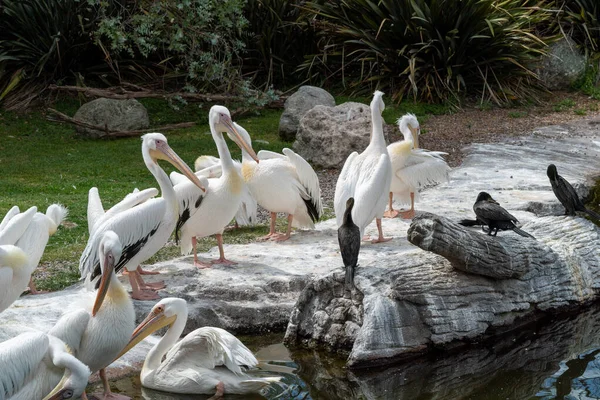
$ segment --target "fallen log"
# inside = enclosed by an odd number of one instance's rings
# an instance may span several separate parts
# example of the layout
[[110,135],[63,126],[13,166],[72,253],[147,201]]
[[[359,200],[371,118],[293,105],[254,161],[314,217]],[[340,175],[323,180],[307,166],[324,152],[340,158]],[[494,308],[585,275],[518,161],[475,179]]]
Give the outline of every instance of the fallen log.
[[423,249],[440,255],[449,260],[454,268],[464,272],[472,273],[498,279],[519,278],[526,274],[531,268],[532,264],[546,264],[554,262],[556,258],[548,247],[532,239],[522,237],[507,231],[501,233],[494,237],[479,233],[476,229],[466,228],[444,217],[429,213],[423,213],[414,218],[408,230],[407,235],[409,242]]
[[95,130],[99,133],[98,138],[112,137],[114,138],[135,136],[149,132],[161,132],[170,130],[186,128],[194,126],[198,123],[194,122],[188,122],[172,124],[159,127],[125,131],[115,130],[111,130],[106,126],[100,126],[80,121],[71,117],[52,108],[48,108],[47,111],[52,114],[47,116],[47,119],[54,122],[63,122]]

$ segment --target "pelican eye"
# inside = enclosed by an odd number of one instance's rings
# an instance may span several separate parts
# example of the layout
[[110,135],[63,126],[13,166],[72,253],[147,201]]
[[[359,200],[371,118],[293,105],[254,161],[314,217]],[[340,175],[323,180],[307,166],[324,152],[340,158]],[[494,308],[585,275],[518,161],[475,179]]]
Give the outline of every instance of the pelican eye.
[[73,390],[69,389],[68,389],[63,392],[62,397],[64,399],[69,399],[73,397]]

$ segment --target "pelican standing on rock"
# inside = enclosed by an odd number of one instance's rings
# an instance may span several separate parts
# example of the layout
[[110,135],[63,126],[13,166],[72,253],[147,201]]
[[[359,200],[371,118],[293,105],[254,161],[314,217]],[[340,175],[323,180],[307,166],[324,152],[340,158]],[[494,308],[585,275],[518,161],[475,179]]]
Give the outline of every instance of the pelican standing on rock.
[[[249,154],[242,149],[242,175],[256,201],[271,214],[270,233],[261,239],[271,239],[278,241],[283,241],[290,238],[292,226],[300,228],[314,229],[314,223],[318,221],[323,212],[319,182],[318,177],[308,162],[290,149],[284,148],[281,154],[264,150],[259,151],[258,156],[260,163],[254,161]],[[287,214],[287,228],[285,234],[278,234],[275,230],[276,217],[279,212]],[[251,147],[251,138],[247,131],[240,125],[234,124],[237,130],[247,144]]]
[[369,146],[360,154],[354,152],[348,156],[337,181],[334,200],[334,207],[338,228],[342,225],[347,200],[352,196],[356,200],[352,213],[352,219],[359,228],[362,236],[365,229],[375,217],[379,236],[371,243],[377,243],[392,240],[384,237],[381,222],[385,209],[391,181],[391,172],[392,168],[383,133],[383,122],[382,113],[385,107],[382,97],[382,92],[376,91],[370,105],[372,118],[372,129]]
[[115,266],[119,264],[123,250],[120,239],[115,232],[107,231],[102,234],[98,251],[102,274],[99,287],[93,305],[89,304],[85,308],[73,311],[64,315],[49,332],[63,341],[74,351],[74,355],[94,372],[98,371],[104,387],[104,399],[128,399],[130,398],[112,393],[104,370],[115,358],[128,342],[135,326],[135,312],[131,298],[115,274]]
[[137,270],[138,265],[151,257],[164,246],[175,228],[179,211],[179,205],[172,185],[166,173],[158,164],[159,159],[165,160],[171,163],[189,178],[192,184],[198,186],[200,193],[204,194],[206,189],[190,169],[168,145],[166,137],[159,133],[150,133],[142,136],[142,152],[145,165],[154,176],[160,186],[162,197],[150,199],[120,212],[110,215],[108,211],[101,222],[99,220],[80,259],[79,269],[82,277],[93,279],[100,275],[100,258],[98,252],[99,244],[105,232],[110,230],[115,232],[120,239],[124,249],[123,254],[116,268],[117,273],[124,267],[129,271],[129,278],[132,288],[132,298],[141,300],[158,299],[157,292],[144,290],[143,281]]
[[172,393],[189,394],[216,394],[211,399],[221,398],[225,394],[245,394],[256,393],[262,388],[280,380],[280,377],[251,377],[243,372],[243,366],[254,367],[258,365],[257,359],[247,347],[233,335],[222,329],[211,327],[203,327],[191,332],[177,343],[186,325],[188,312],[185,300],[177,298],[165,298],[156,304],[144,321],[140,323],[133,333],[130,343],[124,348],[121,354],[125,353],[146,337],[161,328],[168,326],[168,330],[157,344],[149,351],[141,371],[141,382],[144,387]]
[[82,395],[86,387],[90,374],[89,368],[70,354],[69,350],[62,341],[55,337],[41,332],[27,332],[1,343],[0,344],[0,399],[13,400],[28,400],[37,399],[52,400],[75,399]]
[[415,114],[407,114],[398,120],[399,129],[404,136],[404,140],[393,143],[387,147],[392,166],[392,177],[389,196],[389,210],[383,215],[392,219],[400,213],[392,206],[394,195],[402,203],[411,205],[410,210],[401,213],[402,218],[413,218],[415,214],[414,205],[415,195],[422,186],[433,185],[448,181],[448,174],[450,168],[442,157],[448,153],[419,149],[420,126]]
[[[225,226],[230,223],[240,206],[245,183],[234,165],[224,137],[222,132],[229,132],[233,141],[242,149],[247,152],[258,162],[256,155],[252,149],[241,137],[233,125],[229,111],[226,107],[216,105],[210,108],[209,117],[209,124],[212,136],[218,151],[222,172],[219,178],[208,179],[208,192],[204,193],[188,181],[177,183],[174,188],[179,202],[179,216],[176,229],[176,237],[179,241],[182,254],[189,254],[193,249],[194,257],[194,265],[200,268],[209,268],[213,264],[234,264],[236,263],[226,259],[224,253],[222,236]],[[197,237],[204,237],[216,234],[220,257],[208,263],[199,261],[197,257],[196,243]]]

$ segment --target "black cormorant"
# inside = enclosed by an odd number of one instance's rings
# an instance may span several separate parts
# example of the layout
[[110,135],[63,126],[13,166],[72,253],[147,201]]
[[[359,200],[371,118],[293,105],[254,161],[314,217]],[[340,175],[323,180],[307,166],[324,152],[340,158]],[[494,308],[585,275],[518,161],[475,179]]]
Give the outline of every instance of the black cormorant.
[[600,215],[593,211],[587,209],[582,201],[577,194],[575,190],[570,183],[558,174],[555,164],[550,164],[547,169],[547,173],[554,193],[558,199],[565,208],[565,215],[575,216],[577,211],[585,212],[593,218],[600,221]]
[[344,213],[342,225],[338,229],[338,238],[340,250],[346,271],[345,278],[345,283],[346,291],[351,291],[353,286],[354,272],[357,265],[361,242],[361,235],[359,227],[353,222],[351,214],[354,204],[354,198],[350,197],[346,203],[346,209]]
[[489,227],[488,235],[496,236],[498,230],[512,230],[519,235],[536,239],[531,235],[518,228],[515,224],[518,222],[517,218],[512,215],[502,207],[486,192],[480,192],[473,207],[473,208],[478,220]]

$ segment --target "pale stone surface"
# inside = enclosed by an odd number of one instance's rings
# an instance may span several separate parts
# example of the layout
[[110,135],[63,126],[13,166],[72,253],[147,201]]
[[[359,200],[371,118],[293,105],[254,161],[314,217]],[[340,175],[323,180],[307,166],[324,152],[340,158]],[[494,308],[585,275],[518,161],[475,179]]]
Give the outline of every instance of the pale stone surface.
[[[423,351],[434,344],[445,345],[455,340],[479,337],[491,328],[508,327],[519,317],[527,317],[537,311],[578,304],[594,299],[600,287],[600,262],[598,228],[582,218],[562,216],[563,211],[553,194],[545,171],[549,162],[555,163],[560,173],[573,184],[584,184],[584,178],[600,171],[600,147],[591,142],[600,140],[597,125],[580,124],[540,129],[529,137],[504,143],[473,145],[462,167],[452,171],[450,183],[425,190],[416,206],[417,210],[440,214],[455,221],[473,217],[472,206],[478,191],[486,190],[523,223],[523,228],[559,256],[561,263],[545,269],[534,268],[518,279],[497,280],[455,270],[443,257],[422,250],[408,242],[406,233],[411,221],[396,219],[383,221],[384,232],[395,237],[391,242],[362,246],[355,282],[358,288],[351,299],[343,299],[343,268],[337,242],[335,220],[318,223],[316,231],[296,232],[288,242],[225,245],[228,258],[240,263],[233,266],[218,266],[205,270],[194,269],[191,256],[149,266],[164,273],[147,278],[151,281],[163,278],[169,287],[159,292],[162,297],[178,296],[188,300],[190,311],[187,331],[206,324],[245,333],[284,329],[292,312],[296,318],[288,329],[288,337],[351,351],[350,364],[375,362]],[[22,297],[0,315],[0,341],[30,329],[48,330],[72,302],[81,302],[83,289],[77,286],[57,293]],[[117,362],[118,367],[138,367],[153,339]],[[135,302],[138,323],[155,302]],[[514,232],[500,232],[497,237],[504,242],[522,240]],[[314,309],[293,309],[299,297]],[[217,258],[218,250],[214,248],[200,258]],[[367,234],[377,234],[374,222],[367,229]],[[299,321],[297,316],[304,316],[307,321]],[[482,234],[477,227],[472,232]]]
[[[143,129],[149,127],[149,117],[146,109],[141,103],[134,99],[122,100],[116,99],[98,98],[82,105],[75,114],[73,118],[77,120],[98,126],[106,127],[110,130],[126,131],[131,130]],[[76,129],[81,133],[93,137],[100,137],[106,135],[105,131],[100,131],[77,126]]]
[[[335,107],[319,106],[314,107],[302,117],[293,148],[308,161],[316,165],[326,168],[341,168],[349,154],[355,151],[361,152],[368,146],[372,129],[371,116],[369,105],[355,102],[347,102]],[[389,132],[395,128],[384,127],[384,135],[387,141]]]
[[294,141],[299,127],[299,123],[301,119],[309,110],[318,105],[333,107],[335,106],[335,99],[331,94],[322,88],[311,86],[301,86],[298,90],[285,101],[284,107],[284,111],[281,116],[279,126],[279,135],[283,141]]

